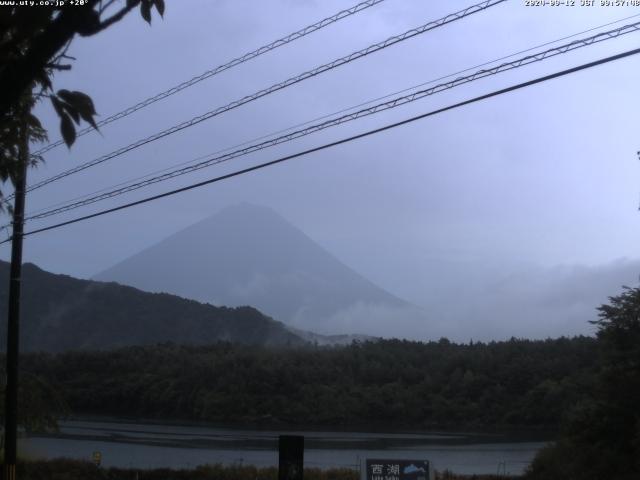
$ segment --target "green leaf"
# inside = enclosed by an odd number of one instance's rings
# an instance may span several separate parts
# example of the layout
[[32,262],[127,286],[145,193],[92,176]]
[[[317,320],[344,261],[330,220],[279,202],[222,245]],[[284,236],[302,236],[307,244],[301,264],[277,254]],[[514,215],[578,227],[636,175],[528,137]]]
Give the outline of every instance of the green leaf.
[[57,94],[60,98],[66,102],[71,105],[75,105],[76,101],[76,97],[75,93],[65,89],[62,89],[57,92]]
[[60,89],[57,93],[57,95],[61,98],[66,101],[70,98],[71,94],[72,93],[68,90],[64,89]]
[[165,4],[164,0],[153,0],[157,10],[161,16],[162,17],[163,17],[165,9]]
[[78,111],[74,106],[67,103],[62,104],[68,114],[72,117],[76,124],[80,125],[80,116]]
[[150,26],[151,24],[151,0],[142,0],[141,5],[141,14],[144,20],[148,22]]
[[70,148],[75,141],[76,137],[76,131],[71,119],[68,115],[64,114],[61,118],[61,133],[64,141],[66,145]]
[[83,120],[84,120],[92,126],[95,130],[99,131],[99,129],[92,115],[90,115],[86,114],[82,111],[79,112]]
[[64,112],[63,103],[54,95],[50,95],[50,98],[52,102],[54,108],[59,117],[63,117],[64,116]]
[[84,111],[90,115],[95,115],[96,111],[91,97],[87,95],[82,92],[76,91],[71,92],[74,96],[76,100],[76,106],[81,113]]
[[63,89],[58,91],[58,95],[65,101],[78,109],[85,109],[91,114],[96,114],[95,110],[94,105],[91,98],[87,95],[82,92],[78,91],[70,91]]
[[66,103],[64,106],[68,113],[72,115],[77,124],[79,123],[80,117],[98,130],[97,125],[93,117],[96,113],[92,99],[87,95],[82,92],[76,91],[60,90],[58,93],[60,97],[64,99]]

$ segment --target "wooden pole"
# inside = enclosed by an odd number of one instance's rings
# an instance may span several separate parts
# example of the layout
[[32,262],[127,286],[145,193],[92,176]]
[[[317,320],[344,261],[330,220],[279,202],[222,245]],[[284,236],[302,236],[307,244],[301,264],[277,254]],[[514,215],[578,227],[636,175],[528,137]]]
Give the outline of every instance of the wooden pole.
[[15,176],[15,194],[12,235],[8,309],[6,371],[7,379],[5,405],[5,437],[4,441],[5,449],[5,480],[16,480],[17,448],[18,380],[19,334],[20,300],[22,261],[23,230],[25,203],[26,176],[29,157],[29,145],[28,128],[25,123],[21,127],[20,138],[19,162]]

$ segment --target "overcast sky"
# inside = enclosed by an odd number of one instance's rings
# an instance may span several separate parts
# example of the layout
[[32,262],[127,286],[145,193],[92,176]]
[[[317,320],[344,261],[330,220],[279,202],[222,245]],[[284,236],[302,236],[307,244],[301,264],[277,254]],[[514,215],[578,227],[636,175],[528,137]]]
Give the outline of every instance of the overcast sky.
[[[349,266],[387,290],[454,324],[477,317],[476,330],[491,329],[492,336],[573,334],[593,331],[586,322],[594,307],[620,291],[621,284],[637,285],[640,271],[639,168],[640,55],[451,111],[387,132],[211,186],[25,239],[25,259],[51,271],[87,278],[167,236],[236,202],[247,201],[273,208]],[[28,195],[27,211],[37,210],[412,86],[640,12],[640,8],[604,7],[526,7],[524,0],[512,0],[273,94]],[[135,13],[97,37],[75,39],[69,54],[77,58],[71,72],[57,75],[54,86],[90,93],[102,118],[266,43],[356,3],[351,1],[253,0],[168,0],[164,21],[155,14],[151,28]],[[213,78],[78,140],[70,151],[63,146],[46,155],[46,164],[30,174],[30,184],[314,67],[472,4],[468,1],[390,0]],[[373,128],[525,80],[640,46],[640,32],[469,84],[395,110],[355,122],[59,217],[59,221],[187,184]],[[58,136],[57,121],[48,103],[37,110],[55,140]],[[54,222],[49,219],[27,224],[27,231]],[[640,21],[640,16],[606,28]],[[0,254],[8,259],[6,244]]]

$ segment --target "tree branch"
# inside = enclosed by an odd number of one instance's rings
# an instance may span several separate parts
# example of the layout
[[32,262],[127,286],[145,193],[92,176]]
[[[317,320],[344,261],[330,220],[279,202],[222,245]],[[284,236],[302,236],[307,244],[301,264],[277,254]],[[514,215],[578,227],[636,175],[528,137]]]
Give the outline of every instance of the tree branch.
[[106,2],[106,3],[103,7],[101,1],[99,12],[101,14],[105,12],[116,0],[110,0]]
[[38,75],[65,46],[77,33],[83,36],[90,36],[103,30],[120,20],[129,12],[140,4],[140,0],[129,0],[125,7],[104,21],[100,21],[99,14],[94,8],[98,6],[98,0],[87,0],[87,4],[82,8],[64,8],[33,41],[30,48],[25,54],[6,65],[0,71],[0,119],[8,114],[15,105],[16,99],[21,97],[24,92],[31,87]]
[[55,64],[49,63],[44,66],[47,68],[57,70],[71,70],[72,66],[69,64]]
[[139,5],[140,1],[141,0],[137,0],[132,2],[127,2],[127,6],[124,7],[119,11],[107,19],[102,21],[93,29],[87,34],[81,33],[82,36],[87,36],[96,34],[121,20],[121,19],[133,9]]

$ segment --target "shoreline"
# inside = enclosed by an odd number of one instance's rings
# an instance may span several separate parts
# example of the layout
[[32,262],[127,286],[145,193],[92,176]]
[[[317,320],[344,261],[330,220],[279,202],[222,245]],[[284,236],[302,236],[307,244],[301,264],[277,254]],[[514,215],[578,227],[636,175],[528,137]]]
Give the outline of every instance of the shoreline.
[[[244,465],[225,466],[218,464],[201,465],[188,469],[172,469],[168,468],[152,469],[128,468],[101,468],[88,461],[73,460],[61,458],[50,460],[24,460],[18,463],[18,474],[21,479],[28,480],[45,480],[63,474],[66,480],[118,480],[124,478],[142,478],[146,480],[165,480],[169,478],[177,480],[278,480],[278,467],[257,467]],[[304,480],[361,480],[361,473],[356,469],[342,468],[323,469],[304,467]],[[434,480],[522,480],[522,476],[513,475],[475,474],[454,474],[445,470],[441,471],[435,470]]]
[[550,427],[537,427],[491,426],[491,427],[455,425],[413,428],[402,426],[391,426],[373,422],[365,424],[359,423],[336,425],[292,424],[281,422],[212,422],[184,419],[175,419],[143,417],[134,417],[94,414],[75,414],[60,420],[61,425],[68,422],[82,422],[116,424],[132,424],[148,426],[165,426],[228,430],[243,432],[288,432],[295,433],[312,431],[318,433],[348,433],[402,435],[440,435],[444,437],[459,436],[476,439],[496,439],[500,443],[550,442],[555,440],[558,430]]
[[305,438],[305,460],[308,466],[329,469],[336,467],[354,467],[367,458],[398,458],[429,459],[436,468],[448,469],[460,474],[489,474],[496,471],[498,464],[507,463],[512,473],[521,474],[535,455],[547,443],[527,441],[516,442],[504,437],[486,436],[466,437],[460,434],[424,433],[419,434],[339,432],[245,430],[151,424],[119,423],[77,421],[62,425],[60,434],[32,435],[23,439],[21,450],[33,458],[52,459],[62,457],[89,460],[94,451],[102,452],[104,466],[121,468],[132,467],[148,469],[159,468],[191,468],[197,465],[215,463],[230,466],[240,463],[262,468],[273,467],[278,464],[278,436],[282,434],[303,434]]

